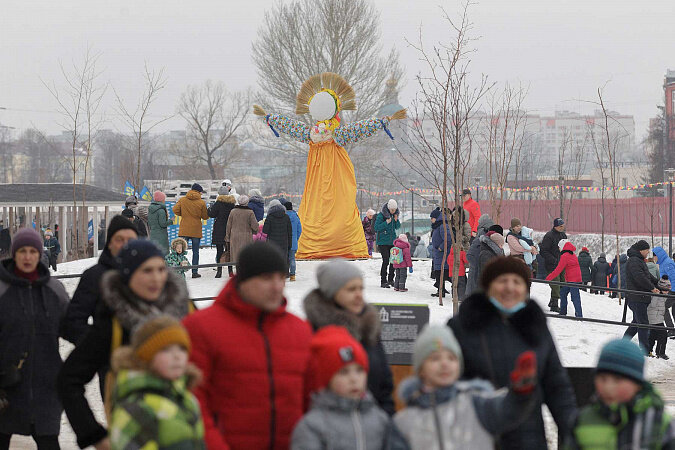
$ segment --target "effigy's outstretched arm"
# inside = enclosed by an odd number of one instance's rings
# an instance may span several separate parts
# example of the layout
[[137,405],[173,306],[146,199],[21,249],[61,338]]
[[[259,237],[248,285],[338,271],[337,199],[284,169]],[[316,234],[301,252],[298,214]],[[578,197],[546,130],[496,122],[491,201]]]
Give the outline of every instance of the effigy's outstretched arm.
[[397,111],[392,117],[377,118],[373,118],[351,123],[344,126],[337,127],[334,131],[334,139],[337,144],[341,146],[348,144],[353,144],[370,137],[376,134],[380,130],[384,130],[392,140],[393,138],[388,129],[389,124],[391,120],[396,120],[406,118],[406,110]]
[[283,133],[300,142],[306,143],[310,143],[310,134],[309,127],[305,124],[301,122],[280,114],[267,114],[259,106],[255,105],[254,108],[254,114],[263,117],[270,128],[278,138],[279,136],[279,132]]

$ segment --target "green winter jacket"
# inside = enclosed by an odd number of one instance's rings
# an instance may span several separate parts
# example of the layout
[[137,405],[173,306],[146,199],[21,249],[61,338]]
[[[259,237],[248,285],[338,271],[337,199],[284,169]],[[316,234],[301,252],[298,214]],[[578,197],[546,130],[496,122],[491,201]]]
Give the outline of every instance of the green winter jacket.
[[172,382],[156,377],[146,372],[126,370],[121,370],[117,376],[115,390],[113,394],[113,407],[109,427],[109,436],[112,450],[141,449],[173,449],[180,450],[205,449],[204,438],[204,430],[199,403],[191,392],[187,389],[185,377]]
[[148,216],[149,238],[162,249],[165,255],[169,253],[168,227],[171,223],[168,217],[165,202],[161,202],[153,201],[148,208]]
[[377,234],[377,238],[376,242],[378,246],[383,245],[393,246],[393,243],[397,236],[396,230],[400,228],[401,224],[399,220],[393,220],[393,218],[389,224],[385,221],[392,217],[385,203],[383,210],[377,215],[373,229]]
[[[664,402],[650,383],[645,382],[643,388],[630,403],[608,406],[596,398],[592,403],[581,410],[576,420],[572,435],[567,437],[563,449],[568,450],[594,450],[643,449],[655,450],[675,448],[675,428],[670,416],[664,410]],[[635,433],[639,433],[640,443],[633,442]]]
[[[173,248],[167,256],[164,257],[168,267],[179,267],[183,261],[190,263],[189,262],[186,255],[187,253],[185,249],[180,255]],[[180,274],[185,279],[185,273],[188,269],[176,269],[175,271]]]

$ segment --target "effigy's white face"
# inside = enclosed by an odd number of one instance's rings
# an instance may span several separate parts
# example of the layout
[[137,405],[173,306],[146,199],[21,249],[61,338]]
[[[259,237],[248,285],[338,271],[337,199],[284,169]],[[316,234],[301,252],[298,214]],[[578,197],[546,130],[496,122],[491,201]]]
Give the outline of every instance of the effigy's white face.
[[310,139],[315,143],[320,143],[329,141],[333,138],[333,134],[331,130],[323,123],[318,123],[311,127],[310,132]]

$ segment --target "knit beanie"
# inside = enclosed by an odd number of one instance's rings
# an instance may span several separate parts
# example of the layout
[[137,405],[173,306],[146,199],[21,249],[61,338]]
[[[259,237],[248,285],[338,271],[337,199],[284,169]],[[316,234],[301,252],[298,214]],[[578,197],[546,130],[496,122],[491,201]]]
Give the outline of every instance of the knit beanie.
[[195,183],[191,186],[191,190],[194,190],[201,193],[203,192],[203,189],[201,185],[197,183]]
[[260,196],[261,198],[262,194],[261,191],[258,189],[251,189],[249,192],[249,197],[258,196]]
[[394,211],[398,209],[398,206],[396,200],[392,199],[390,199],[387,203],[387,207],[390,211],[393,210],[395,210]]
[[606,254],[605,253],[601,253],[599,256],[603,258],[606,258]]
[[293,210],[293,206],[292,202],[288,201],[287,200],[284,204],[284,206],[286,209],[287,210]]
[[636,242],[633,247],[639,251],[648,250],[650,247],[649,243],[645,240],[640,240]]
[[488,230],[488,232],[493,231],[498,234],[503,235],[504,231],[502,226],[498,224],[494,224],[496,225],[492,225]]
[[240,253],[237,265],[237,278],[240,283],[256,276],[272,273],[281,273],[285,275],[288,269],[286,256],[279,250],[277,246],[266,242],[256,241],[244,247]]
[[398,239],[405,242],[409,242],[408,238],[406,234],[400,234],[398,237]]
[[158,190],[153,193],[153,200],[157,202],[164,202],[166,199],[166,195],[162,192]]
[[138,204],[138,199],[134,196],[127,196],[125,202],[125,206],[134,205]]
[[158,352],[170,345],[175,344],[181,345],[189,352],[191,347],[191,343],[188,333],[178,320],[168,315],[162,315],[149,320],[143,323],[134,333],[131,339],[131,346],[136,357],[140,360],[149,363]]
[[489,236],[490,240],[491,240],[501,248],[503,248],[505,240],[503,234],[498,233],[494,232],[496,233],[491,233]]
[[124,284],[128,283],[134,272],[146,261],[151,258],[156,257],[164,258],[163,252],[152,241],[145,239],[135,239],[129,241],[122,249],[116,259],[119,266]]
[[45,237],[50,236],[52,236],[53,238],[54,235],[51,229],[47,228],[44,233]]
[[242,206],[248,206],[250,198],[246,195],[240,195],[238,201],[239,205]]
[[588,248],[584,246],[585,247],[582,247],[581,251],[584,252],[585,252],[589,253],[589,249]]
[[461,348],[454,334],[450,328],[444,325],[426,325],[418,336],[414,344],[413,357],[413,364],[415,373],[419,374],[421,367],[426,359],[436,350],[445,349],[453,353],[459,361],[460,365],[460,377],[463,370],[463,357]]
[[531,282],[531,278],[532,272],[522,259],[511,256],[500,256],[489,261],[482,270],[480,276],[480,285],[483,290],[487,291],[490,285],[495,279],[501,275],[511,273],[519,276],[526,282],[529,293]]
[[357,278],[362,279],[362,274],[356,265],[349,262],[343,259],[334,259],[322,264],[317,268],[316,275],[320,290],[325,297],[332,299],[338,291],[350,281]]
[[273,199],[269,204],[269,208],[271,208],[275,206],[280,206],[282,205],[280,201],[277,199]]
[[226,186],[221,186],[218,190],[218,195],[229,195],[230,191],[230,189]]
[[511,227],[512,229],[518,226],[522,225],[520,220],[517,218],[512,218],[511,221]]
[[361,344],[353,338],[346,328],[334,325],[330,325],[320,329],[312,338],[310,344],[310,360],[309,365],[310,387],[311,391],[315,392],[327,387],[335,373],[348,364],[356,363],[362,366],[367,372],[369,368],[368,356]]
[[111,239],[115,233],[123,229],[130,229],[137,233],[137,229],[134,224],[130,222],[127,218],[121,215],[117,215],[112,218],[107,230],[106,243],[106,248]]
[[616,339],[609,342],[602,348],[597,365],[597,372],[607,372],[617,374],[631,379],[639,383],[644,382],[644,364],[645,360],[643,351],[629,339]]
[[672,286],[670,281],[668,275],[663,275],[659,281],[657,286],[659,290],[664,291],[670,291]]
[[555,218],[553,224],[553,226],[554,228],[565,224],[564,220],[561,218]]
[[433,210],[430,214],[430,217],[437,220],[441,217],[441,212],[440,208],[437,207],[437,208]]
[[42,238],[38,232],[31,228],[22,228],[16,232],[12,238],[11,249],[11,254],[13,258],[16,252],[23,247],[34,247],[38,252],[42,253],[44,245]]

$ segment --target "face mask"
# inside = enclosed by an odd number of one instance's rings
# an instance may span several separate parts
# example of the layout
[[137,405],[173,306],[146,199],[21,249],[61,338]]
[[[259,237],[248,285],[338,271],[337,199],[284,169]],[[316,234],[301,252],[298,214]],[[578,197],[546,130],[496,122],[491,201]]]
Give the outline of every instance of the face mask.
[[490,296],[489,300],[498,310],[508,316],[510,316],[524,308],[527,302],[523,301],[510,308],[506,308],[498,301],[494,298]]

